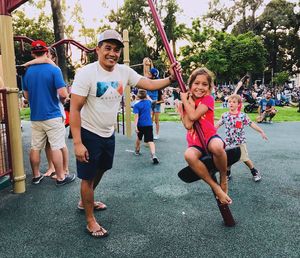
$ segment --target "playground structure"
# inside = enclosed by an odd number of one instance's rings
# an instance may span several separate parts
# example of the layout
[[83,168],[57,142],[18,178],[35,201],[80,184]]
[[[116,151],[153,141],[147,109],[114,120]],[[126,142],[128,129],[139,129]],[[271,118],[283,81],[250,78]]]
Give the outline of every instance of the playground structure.
[[14,193],[21,193],[25,192],[25,177],[21,132],[21,128],[18,104],[18,91],[16,78],[15,55],[13,46],[13,33],[11,12],[27,1],[28,0],[12,0],[10,1],[0,0],[0,36],[1,58],[3,65],[3,75],[4,86],[6,86],[6,92],[8,123],[10,130],[9,138],[11,145],[11,153],[13,153],[12,165],[13,177],[13,185]]
[[[14,157],[11,160],[13,189],[14,193],[25,193],[25,181],[26,177],[24,169],[24,162],[22,142],[20,117],[19,114],[19,107],[18,98],[19,90],[17,86],[16,73],[14,46],[13,42],[14,40],[13,33],[11,12],[29,0],[10,0],[12,1],[0,0],[0,36],[1,62],[4,64],[2,77],[6,88],[7,114],[8,119],[7,128],[10,128],[10,133],[7,135],[11,144],[10,155]],[[125,122],[126,120],[125,128],[126,134],[129,138],[131,135],[131,124],[130,119],[131,115],[130,100],[130,87],[125,87]],[[62,44],[67,44],[67,49],[70,49],[70,45],[73,45],[82,50],[82,60],[85,61],[85,53],[89,53],[95,51],[95,49],[90,49],[73,40],[67,39],[63,39],[50,46],[52,47],[56,47]],[[129,66],[129,46],[128,31],[124,30],[123,34],[124,46],[124,63]],[[21,49],[24,49],[24,43],[31,43],[33,40],[23,36],[18,36],[14,39],[21,42]]]
[[9,132],[8,115],[7,108],[6,93],[6,89],[0,89],[0,179],[5,178],[1,180],[8,180],[6,179],[13,180],[12,161],[11,148],[10,143]]
[[[76,41],[72,39],[63,39],[56,42],[49,46],[49,47],[54,48],[56,48],[61,45],[66,45],[66,52],[65,54],[67,58],[71,58],[72,55],[71,46],[72,45],[76,47],[81,50],[81,64],[83,65],[87,63],[86,54],[88,53],[92,53],[96,51],[96,48],[88,48]],[[23,54],[25,51],[25,43],[31,44],[34,40],[28,37],[24,36],[14,36],[14,41],[19,41],[20,43],[20,49]]]

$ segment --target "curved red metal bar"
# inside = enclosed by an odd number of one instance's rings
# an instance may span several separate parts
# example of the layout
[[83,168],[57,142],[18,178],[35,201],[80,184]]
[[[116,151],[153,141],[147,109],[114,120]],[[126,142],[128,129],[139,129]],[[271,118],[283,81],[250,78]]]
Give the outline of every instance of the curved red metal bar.
[[[63,39],[56,42],[49,46],[52,47],[57,47],[64,44],[70,44],[75,46],[81,50],[87,53],[90,53],[95,52],[96,48],[88,48],[84,46],[78,42],[72,39]],[[22,45],[25,41],[25,43],[31,44],[34,40],[28,37],[24,36],[14,36],[14,41],[20,41]]]
[[[168,39],[159,17],[158,16],[156,9],[152,0],[148,0],[149,6],[151,10],[153,17],[155,23],[161,37],[166,51],[169,59],[171,62],[172,63],[176,62],[176,60],[174,56],[170,47]],[[186,87],[184,81],[183,83],[182,75],[176,70],[174,70],[175,74],[181,90],[182,92],[186,92]]]
[[63,39],[56,42],[49,47],[56,47],[63,44],[70,44],[75,46],[81,50],[87,53],[91,53],[96,51],[96,48],[88,48],[84,46],[78,42],[72,39]]

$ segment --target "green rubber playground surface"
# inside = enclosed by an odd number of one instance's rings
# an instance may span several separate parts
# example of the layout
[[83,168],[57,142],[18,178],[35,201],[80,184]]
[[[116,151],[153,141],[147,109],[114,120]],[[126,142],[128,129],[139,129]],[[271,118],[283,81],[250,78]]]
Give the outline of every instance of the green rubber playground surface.
[[[262,172],[263,180],[255,184],[247,167],[240,163],[234,165],[232,169],[233,178],[229,185],[230,193],[233,203],[230,208],[237,224],[231,228],[225,227],[210,188],[201,181],[187,184],[179,180],[176,173],[186,165],[182,154],[186,148],[185,130],[179,122],[161,122],[161,138],[156,142],[157,154],[161,162],[156,166],[151,163],[149,149],[142,145],[141,156],[134,156],[134,136],[131,140],[119,133],[116,138],[116,152],[114,166],[104,177],[95,194],[96,199],[107,203],[107,210],[96,213],[96,217],[109,232],[109,236],[104,239],[94,239],[85,232],[85,216],[77,208],[80,181],[78,179],[72,184],[57,188],[53,180],[45,178],[40,185],[31,185],[31,171],[28,159],[28,153],[30,141],[30,122],[23,122],[24,155],[27,178],[26,194],[12,194],[10,186],[0,191],[0,257],[171,257],[300,257],[300,168],[299,154],[300,138],[300,122],[261,124],[269,139],[268,143],[261,139],[260,135],[250,128],[247,129],[249,155],[255,166]],[[67,139],[70,152],[70,171],[75,173],[75,163],[71,140]],[[46,171],[46,162],[43,156],[42,172]],[[223,129],[219,132],[223,135]]]

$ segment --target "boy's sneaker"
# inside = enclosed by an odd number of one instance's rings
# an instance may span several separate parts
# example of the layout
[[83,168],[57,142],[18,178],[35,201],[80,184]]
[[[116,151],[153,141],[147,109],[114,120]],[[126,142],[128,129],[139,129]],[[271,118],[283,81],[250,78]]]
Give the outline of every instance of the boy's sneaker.
[[253,180],[256,182],[260,181],[262,177],[261,176],[260,172],[258,170],[254,176],[253,174]]
[[68,174],[70,175],[65,175],[65,179],[60,181],[61,180],[56,180],[56,186],[60,186],[70,183],[75,180],[76,177],[75,174]]
[[159,162],[159,160],[155,154],[153,154],[152,157],[153,164],[158,164]]
[[42,174],[38,177],[33,177],[32,180],[32,184],[36,184],[35,185],[39,184],[44,177],[44,175]]
[[134,154],[137,156],[140,156],[141,155],[140,150],[135,150]]

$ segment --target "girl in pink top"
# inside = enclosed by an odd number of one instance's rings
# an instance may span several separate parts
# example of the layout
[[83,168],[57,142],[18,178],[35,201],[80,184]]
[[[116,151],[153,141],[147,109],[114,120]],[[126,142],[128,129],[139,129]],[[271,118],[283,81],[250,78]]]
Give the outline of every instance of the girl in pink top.
[[[211,73],[206,67],[194,70],[188,81],[189,91],[186,93],[181,93],[181,99],[182,103],[180,110],[182,121],[187,130],[187,136],[188,148],[185,152],[185,158],[187,162],[196,174],[209,184],[219,200],[223,204],[230,204],[233,202],[227,194],[228,190],[227,177],[227,157],[224,148],[225,145],[223,141],[216,133],[216,129],[214,126],[214,100],[211,95],[211,91],[213,87],[213,78]],[[204,164],[199,160],[205,153],[205,146],[202,146],[201,142],[193,126],[195,121],[199,121],[201,127],[204,135],[205,144],[207,149],[213,157],[215,165],[220,172],[220,185],[213,180]]]

